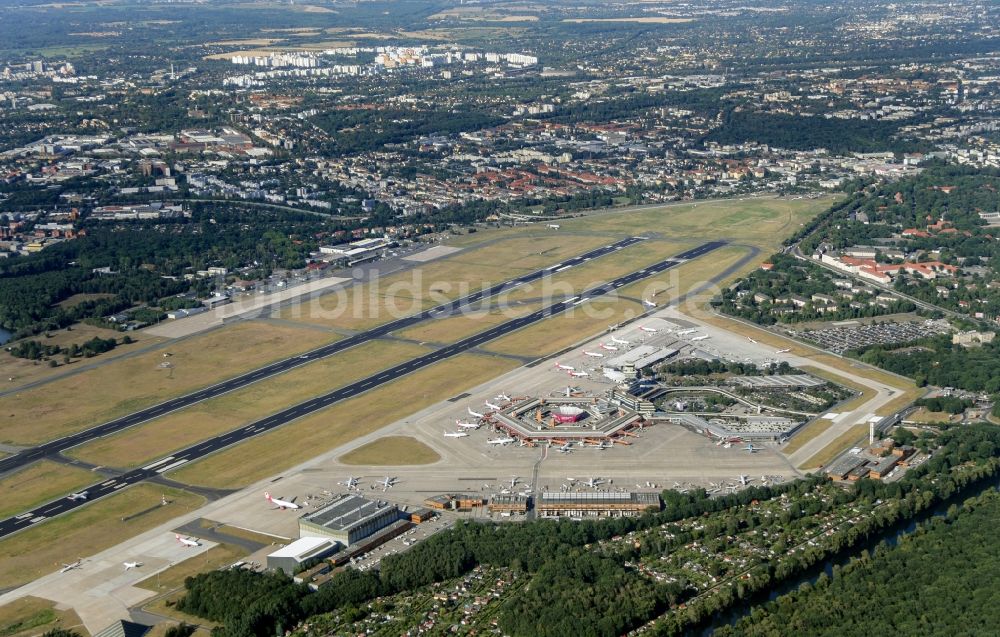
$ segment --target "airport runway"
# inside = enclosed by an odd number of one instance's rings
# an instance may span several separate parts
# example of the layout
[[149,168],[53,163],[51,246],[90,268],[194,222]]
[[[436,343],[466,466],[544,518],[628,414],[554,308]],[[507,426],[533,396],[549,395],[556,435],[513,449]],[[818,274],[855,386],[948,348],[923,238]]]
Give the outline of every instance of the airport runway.
[[[579,295],[552,304],[525,316],[511,320],[442,348],[412,359],[330,392],[293,406],[238,429],[192,445],[156,462],[87,488],[87,497],[74,499],[68,496],[45,504],[34,510],[0,521],[0,539],[45,520],[69,511],[131,485],[168,471],[342,401],[362,394],[400,377],[459,354],[507,334],[568,310],[589,300],[606,295],[621,287],[657,274],[726,245],[726,241],[713,241],[586,291]],[[541,272],[565,266],[566,261]],[[598,250],[618,249],[610,246]]]
[[80,432],[34,447],[0,460],[0,475],[19,468],[47,456],[59,453],[97,438],[109,435],[195,404],[247,386],[273,376],[346,350],[430,319],[445,318],[481,301],[490,298],[521,285],[535,281],[641,242],[646,237],[630,237],[590,251],[549,267],[477,291],[448,303],[370,329],[302,354],[272,363],[219,383],[158,404]]

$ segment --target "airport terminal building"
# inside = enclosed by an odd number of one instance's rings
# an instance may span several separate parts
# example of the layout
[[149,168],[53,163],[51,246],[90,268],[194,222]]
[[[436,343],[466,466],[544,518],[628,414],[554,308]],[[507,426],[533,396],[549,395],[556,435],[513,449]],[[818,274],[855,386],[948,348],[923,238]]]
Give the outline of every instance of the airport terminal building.
[[389,503],[371,500],[356,494],[345,494],[324,507],[302,516],[299,520],[299,529],[301,537],[317,537],[333,539],[345,546],[349,546],[395,523],[403,517],[398,507]]
[[540,517],[570,517],[574,518],[591,517],[626,517],[637,516],[647,512],[660,510],[661,502],[658,494],[649,492],[543,492],[537,504],[537,512]]

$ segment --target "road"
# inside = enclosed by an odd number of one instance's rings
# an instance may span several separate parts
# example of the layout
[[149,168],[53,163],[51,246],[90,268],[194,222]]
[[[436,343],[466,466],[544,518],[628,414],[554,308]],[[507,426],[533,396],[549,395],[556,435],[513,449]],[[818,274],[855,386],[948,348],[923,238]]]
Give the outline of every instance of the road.
[[443,318],[459,312],[478,302],[559,271],[576,266],[643,241],[644,237],[631,237],[600,247],[555,265],[477,291],[455,300],[356,334],[297,356],[284,359],[256,369],[214,385],[171,399],[97,426],[29,449],[0,460],[0,475],[23,467],[44,457],[56,454],[100,437],[107,436],[198,403],[239,389],[309,363],[319,360],[430,319]]
[[[726,245],[726,241],[713,241],[618,278],[572,297],[559,301],[525,316],[513,319],[431,352],[414,358],[350,384],[293,406],[237,429],[195,444],[143,467],[88,487],[86,499],[66,497],[49,502],[31,511],[0,521],[0,539],[45,520],[73,510],[91,501],[104,497],[129,486],[163,474],[180,466],[279,427],[285,424],[376,388],[435,363],[455,356],[512,332],[566,311],[589,300],[612,293],[619,288],[660,273]],[[546,269],[562,268],[568,261]],[[472,298],[483,293],[474,293]]]

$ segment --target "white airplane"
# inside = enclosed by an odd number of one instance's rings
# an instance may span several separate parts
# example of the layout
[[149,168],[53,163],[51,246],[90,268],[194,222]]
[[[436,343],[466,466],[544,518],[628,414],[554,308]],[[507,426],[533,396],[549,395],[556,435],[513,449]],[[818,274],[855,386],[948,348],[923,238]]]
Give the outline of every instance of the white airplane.
[[599,358],[603,358],[605,354],[598,352],[597,352],[585,350],[584,349],[583,354],[587,356]]
[[502,438],[488,439],[486,442],[491,445],[504,445],[509,444],[515,442],[515,439],[511,437],[500,437]]
[[606,343],[600,343],[600,348],[605,350],[614,352],[619,350],[619,348],[614,346],[605,344]]
[[623,339],[619,339],[613,336],[612,335],[611,340],[612,342],[619,345],[631,345],[630,341]]
[[748,340],[752,343],[755,343],[756,345],[757,341],[756,340],[748,336]]
[[512,398],[508,395],[504,394],[506,393],[500,392],[495,398],[497,399],[508,403],[512,401]]
[[560,227],[560,225],[558,224],[547,224],[547,228],[552,229],[558,230]]
[[693,342],[706,340],[710,338],[710,336],[706,334],[702,335],[689,339]]
[[616,323],[608,326],[608,330],[609,332],[617,330],[620,326],[620,323]]
[[179,534],[175,534],[175,539],[185,547],[196,547],[201,546],[199,541],[195,538],[185,537],[180,536]]
[[359,479],[352,476],[349,476],[348,478],[337,484],[341,484],[349,489],[354,488],[358,486]]
[[133,562],[124,562],[123,565],[126,571],[131,569],[134,568],[138,568],[144,565],[140,562],[136,561]]
[[785,349],[780,349],[775,351],[776,354],[778,354],[790,352],[790,348],[783,348]]
[[568,442],[557,448],[557,450],[561,453],[571,453],[572,451],[572,444]]
[[72,493],[67,496],[68,499],[73,501],[80,500],[86,500],[88,497],[88,491],[81,491],[83,492]]
[[269,492],[265,492],[265,499],[270,503],[274,505],[279,509],[283,510],[287,509],[291,509],[293,510],[301,508],[300,505],[294,503],[294,502],[278,499],[272,498]]
[[649,327],[645,326],[639,326],[639,329],[644,332],[649,333],[657,333],[659,330],[656,328]]
[[558,362],[555,365],[557,368],[566,371],[574,371],[575,367],[569,365],[565,365]]
[[451,438],[457,438],[466,437],[470,434],[461,431],[455,432],[449,432],[445,429],[443,432],[444,437]]
[[383,481],[378,483],[382,485],[384,491],[390,488],[396,484],[396,478],[392,477],[386,476]]
[[677,332],[676,331],[676,336],[684,336],[690,334],[691,334],[697,331],[697,328],[688,328],[690,329],[681,330]]
[[471,407],[467,407],[468,413],[472,416],[476,418],[484,418],[484,414],[476,412],[471,409]]
[[518,482],[518,477],[516,476],[512,476],[511,478],[510,485],[511,490],[515,487]]
[[589,373],[585,371],[570,371],[567,373],[571,376],[576,377],[589,377]]
[[751,443],[742,449],[752,454],[759,450],[760,449],[756,447]]
[[79,559],[75,561],[70,563],[63,563],[62,567],[59,571],[59,573],[65,573],[71,570],[82,567],[82,561],[83,560]]
[[464,422],[460,420],[456,420],[456,425],[461,428],[466,429],[477,429],[480,427],[480,423]]
[[589,478],[589,479],[585,482],[589,488],[595,488],[605,482],[598,477]]
[[746,486],[750,483],[751,480],[750,480],[749,476],[744,475],[740,475],[736,478],[741,485]]
[[484,403],[486,407],[493,411],[499,411],[502,409],[499,406],[489,402],[490,401],[485,401],[485,403]]
[[649,307],[653,308],[657,307],[657,304],[651,300],[643,299],[642,301],[643,305]]

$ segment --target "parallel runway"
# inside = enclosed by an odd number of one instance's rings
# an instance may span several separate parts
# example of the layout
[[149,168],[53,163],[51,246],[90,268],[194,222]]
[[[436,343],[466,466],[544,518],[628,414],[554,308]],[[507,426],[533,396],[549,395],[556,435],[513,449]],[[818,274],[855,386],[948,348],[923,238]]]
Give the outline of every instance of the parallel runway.
[[330,392],[293,406],[238,429],[192,445],[156,462],[87,488],[87,500],[65,497],[45,504],[34,510],[0,521],[0,538],[16,532],[129,486],[273,429],[342,401],[359,395],[405,375],[464,352],[509,333],[568,310],[589,300],[606,295],[621,287],[662,272],[726,245],[726,241],[713,241],[586,291],[580,295],[560,301],[527,315],[506,322],[442,348],[402,363]]
[[464,310],[469,306],[520,286],[641,242],[646,237],[631,237],[601,247],[546,268],[482,289],[460,298],[413,315],[401,318],[296,356],[278,361],[216,384],[158,404],[80,432],[34,447],[0,460],[0,475],[45,457],[162,416],[172,412],[241,388],[314,361],[324,358],[433,318],[444,318]]

